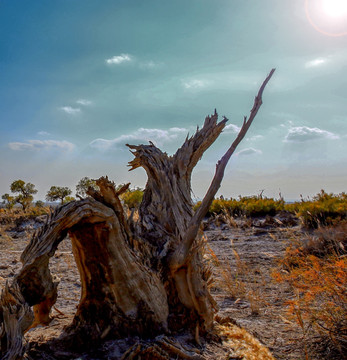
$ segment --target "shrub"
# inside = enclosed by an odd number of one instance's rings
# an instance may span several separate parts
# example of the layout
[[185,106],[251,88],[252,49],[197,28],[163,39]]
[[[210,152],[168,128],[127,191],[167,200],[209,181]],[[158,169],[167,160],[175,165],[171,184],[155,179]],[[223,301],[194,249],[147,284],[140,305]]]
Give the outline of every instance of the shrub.
[[35,206],[38,208],[43,208],[44,206],[44,202],[40,200],[38,200],[37,202],[36,200]]
[[[284,209],[284,203],[283,199],[277,200],[270,198],[264,198],[256,196],[250,197],[240,197],[239,200],[233,199],[227,199],[221,198],[213,200],[213,201],[206,216],[216,215],[220,214],[224,212],[231,216],[241,216],[243,215],[253,217],[269,215],[273,216]],[[201,202],[199,202],[195,205],[194,210],[196,210],[200,206]]]
[[121,195],[121,198],[125,206],[126,205],[129,209],[133,209],[133,208],[137,209],[140,205],[142,201],[143,197],[143,190],[139,188],[135,188],[137,189],[130,190],[130,189],[125,192],[125,193]]
[[277,281],[289,283],[297,296],[287,302],[287,310],[290,317],[294,318],[301,327],[305,338],[310,331],[323,337],[338,351],[344,355],[347,351],[347,274],[347,250],[346,245],[347,223],[334,227],[325,228],[311,236],[300,239],[294,239],[293,244],[286,250],[286,254],[280,263],[283,270],[275,271],[273,275]]
[[243,203],[244,201],[244,211],[245,215],[253,217],[262,216],[268,215],[273,216],[284,209],[284,200],[275,200],[271,198],[261,198],[251,197],[249,198],[244,198]]
[[309,228],[317,228],[320,226],[326,226],[333,225],[347,218],[347,194],[343,193],[337,195],[326,193],[323,189],[322,191],[313,197],[312,201],[305,200],[284,206],[286,210],[294,213],[299,217],[304,225]]
[[24,214],[24,216],[28,216],[29,218],[33,218],[38,216],[45,215],[49,214],[50,210],[49,211],[49,207],[39,206],[34,206],[27,210]]

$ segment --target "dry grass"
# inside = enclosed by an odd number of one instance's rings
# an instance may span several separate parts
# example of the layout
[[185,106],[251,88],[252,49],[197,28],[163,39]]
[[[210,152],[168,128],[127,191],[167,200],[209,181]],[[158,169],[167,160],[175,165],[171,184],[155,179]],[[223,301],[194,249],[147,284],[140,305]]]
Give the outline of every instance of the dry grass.
[[0,227],[0,246],[3,245],[5,246],[11,243],[12,243],[13,240],[11,236],[8,235],[3,227]]
[[228,319],[222,319],[218,325],[217,323],[215,331],[221,337],[223,341],[223,345],[228,349],[228,355],[227,359],[257,360],[275,360],[270,351],[255,338],[251,335],[244,329],[237,326],[228,321]]
[[[220,261],[212,249],[208,246],[208,255],[216,273],[215,286],[221,289],[237,303],[242,299],[247,301],[249,303],[252,315],[259,315],[261,308],[266,306],[266,300],[262,290],[265,284],[265,280],[261,277],[261,272],[258,268],[251,267],[243,261],[237,251],[233,248],[232,250],[234,257],[233,262],[229,261]],[[231,248],[233,245],[232,240],[231,242]]]
[[306,351],[305,358],[310,359],[310,349],[318,337],[327,349],[318,349],[322,352],[326,351],[338,353],[342,356],[347,352],[347,252],[346,244],[347,240],[347,225],[343,223],[335,227],[321,228],[312,235],[308,235],[301,237],[293,237],[291,246],[287,248],[285,256],[280,261],[279,267],[273,273],[274,279],[279,282],[287,282],[292,288],[295,296],[287,302],[287,314],[289,319],[296,322],[301,328]]

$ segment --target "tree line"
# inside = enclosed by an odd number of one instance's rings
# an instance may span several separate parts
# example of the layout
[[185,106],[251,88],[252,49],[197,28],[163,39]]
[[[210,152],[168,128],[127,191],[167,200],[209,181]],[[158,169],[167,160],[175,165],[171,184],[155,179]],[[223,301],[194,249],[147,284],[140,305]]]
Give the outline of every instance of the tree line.
[[[33,184],[20,179],[12,182],[10,188],[12,195],[6,193],[2,195],[2,204],[8,209],[12,209],[17,204],[21,205],[24,212],[33,204],[34,196],[38,191]],[[55,186],[51,186],[47,192],[45,197],[46,201],[54,202],[58,201],[62,204],[77,200],[75,198],[82,199],[87,197],[87,192],[89,188],[96,190],[98,189],[95,180],[89,178],[89,177],[85,177],[80,180],[76,186],[76,192],[75,197],[71,196],[72,191],[69,187]],[[128,188],[122,197],[123,203],[130,209],[138,207],[142,200],[143,194],[143,190],[139,187],[132,189]],[[44,207],[44,202],[40,200],[34,202],[37,207]],[[124,184],[122,184],[117,187],[121,188]]]

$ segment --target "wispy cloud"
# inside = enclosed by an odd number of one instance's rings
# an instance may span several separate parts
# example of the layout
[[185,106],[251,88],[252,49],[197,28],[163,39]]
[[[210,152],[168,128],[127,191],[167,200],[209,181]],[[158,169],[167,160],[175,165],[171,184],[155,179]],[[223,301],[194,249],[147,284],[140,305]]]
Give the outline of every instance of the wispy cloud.
[[318,58],[311,60],[305,63],[305,67],[308,68],[316,67],[321,66],[327,62],[327,59],[325,58]]
[[302,142],[315,140],[320,139],[339,139],[339,136],[331,132],[321,129],[314,127],[316,128],[312,128],[305,126],[298,126],[296,127],[291,127],[285,137],[284,142]]
[[59,108],[61,109],[61,110],[68,114],[72,115],[76,115],[80,113],[81,111],[81,109],[80,108],[76,108],[69,106],[64,106]]
[[265,137],[262,135],[255,135],[246,139],[248,141],[255,141],[263,139]]
[[92,104],[92,101],[85,99],[79,99],[75,102],[78,104],[84,106],[88,106]]
[[41,136],[48,136],[51,134],[49,132],[43,131],[39,131],[37,134]]
[[140,68],[143,69],[148,69],[150,70],[155,69],[161,67],[162,67],[163,64],[161,63],[150,60],[150,61],[145,62],[141,62],[139,65]]
[[155,144],[159,146],[178,139],[179,135],[187,133],[187,129],[174,127],[168,130],[156,129],[141,128],[132,133],[133,134],[122,135],[116,138],[109,140],[100,138],[93,140],[90,144],[91,147],[104,151],[119,148],[121,145],[122,147],[129,142],[135,144],[151,141]]
[[209,83],[205,80],[195,79],[190,79],[192,80],[184,81],[183,79],[182,83],[184,88],[187,89],[194,90],[203,88],[207,86],[208,84]]
[[223,131],[223,133],[228,133],[226,134],[234,133],[238,133],[241,129],[242,128],[234,124],[229,124],[227,125],[226,125]]
[[238,152],[236,155],[241,156],[249,155],[253,155],[257,154],[258,155],[262,154],[262,151],[258,149],[251,148],[247,148],[245,149],[244,149]]
[[133,60],[133,58],[131,55],[127,54],[122,54],[120,55],[111,57],[111,58],[105,60],[107,64],[112,65],[118,65],[125,62],[129,62]]
[[181,86],[186,89],[191,91],[196,90],[212,90],[221,89],[230,91],[235,90],[240,91],[244,90],[248,90],[257,88],[258,83],[262,80],[263,74],[259,72],[249,71],[239,72],[241,71],[224,71],[220,72],[210,72],[198,73],[193,76],[189,74],[185,77],[181,77]]
[[29,140],[26,142],[12,142],[8,144],[9,148],[15,151],[32,151],[49,150],[53,150],[72,151],[75,147],[76,146],[72,143],[67,141],[49,140]]

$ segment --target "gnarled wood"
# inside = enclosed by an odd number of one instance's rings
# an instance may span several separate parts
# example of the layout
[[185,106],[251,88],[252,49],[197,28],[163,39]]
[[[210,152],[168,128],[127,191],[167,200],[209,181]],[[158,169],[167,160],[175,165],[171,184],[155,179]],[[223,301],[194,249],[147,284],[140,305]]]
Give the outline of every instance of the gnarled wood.
[[[23,333],[29,328],[38,324],[48,324],[50,311],[56,300],[59,279],[51,274],[48,265],[60,242],[69,234],[82,285],[81,299],[73,321],[67,332],[77,340],[86,336],[90,339],[114,338],[132,335],[149,336],[189,329],[199,344],[199,336],[212,329],[216,305],[208,290],[209,270],[204,263],[202,253],[203,242],[199,233],[200,224],[221,183],[226,165],[235,149],[246,133],[262,103],[262,93],[274,70],[272,70],[258,92],[249,120],[245,120],[241,130],[236,139],[217,165],[215,176],[199,210],[194,214],[192,209],[191,188],[191,172],[203,154],[221,133],[226,123],[226,117],[219,122],[217,112],[206,118],[203,127],[184,143],[173,156],[169,156],[154,145],[128,145],[135,157],[129,164],[132,170],[141,166],[146,170],[148,179],[139,213],[139,220],[135,223],[126,217],[119,195],[127,189],[129,183],[117,191],[114,184],[105,177],[96,180],[99,190],[90,188],[86,199],[71,202],[58,208],[39,232],[34,235],[21,257],[23,267],[10,284],[2,291],[0,299],[0,354],[6,359],[20,359],[24,351],[22,340]],[[184,351],[177,345],[164,338],[151,347],[140,345],[129,352],[128,357],[151,352],[160,359],[171,353],[181,357],[197,358],[197,356]],[[158,346],[166,351],[161,352]]]
[[217,164],[215,174],[210,186],[199,208],[191,219],[182,242],[176,249],[174,255],[170,258],[171,266],[182,266],[185,262],[193,242],[197,235],[201,222],[206,214],[216,194],[220,187],[224,174],[225,168],[235,150],[246,134],[262,104],[262,95],[265,87],[271,78],[275,70],[276,69],[272,69],[260,88],[256,97],[255,96],[254,104],[251,110],[249,120],[245,116],[242,127],[233,143]]

